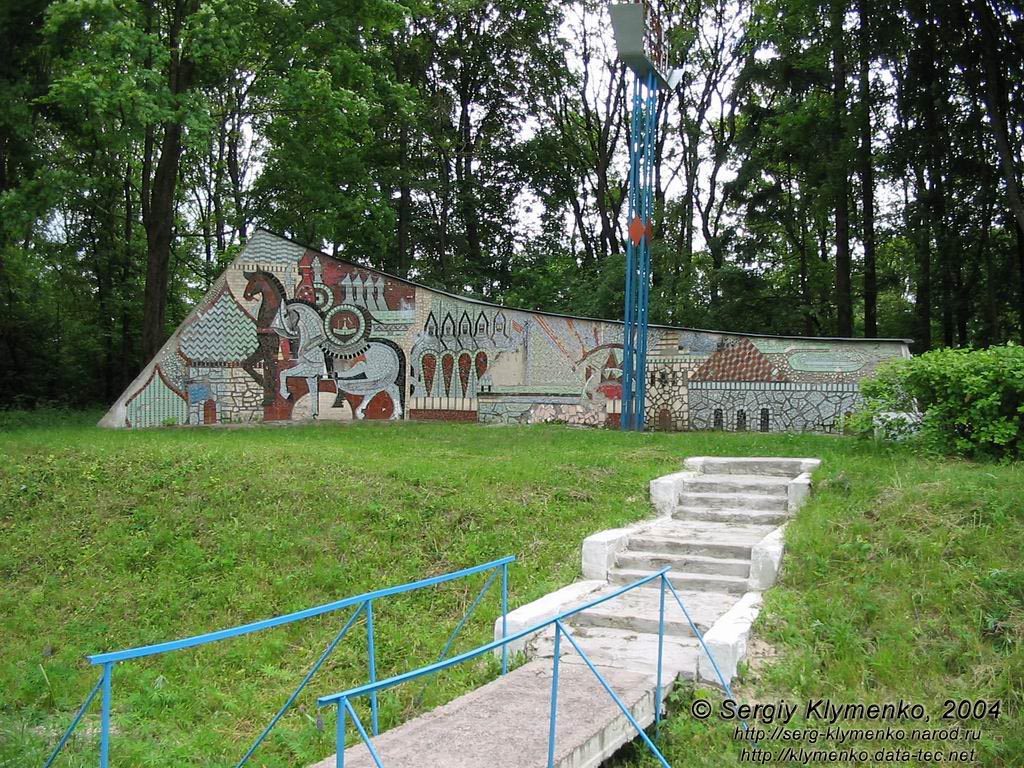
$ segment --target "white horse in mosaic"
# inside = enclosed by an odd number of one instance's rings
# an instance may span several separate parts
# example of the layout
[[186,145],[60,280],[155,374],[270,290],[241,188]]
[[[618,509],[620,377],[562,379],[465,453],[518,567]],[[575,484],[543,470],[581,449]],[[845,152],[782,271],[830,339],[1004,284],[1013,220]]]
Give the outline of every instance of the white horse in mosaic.
[[[327,339],[322,318],[315,308],[302,303],[293,303],[281,306],[271,326],[274,331],[296,343],[296,364],[280,372],[279,390],[282,397],[288,399],[286,382],[288,377],[306,378],[311,399],[311,414],[315,419],[319,413],[318,380],[328,376],[325,343]],[[343,371],[336,370],[332,377],[339,390],[347,394],[363,396],[354,416],[361,421],[365,416],[365,410],[374,396],[381,392],[386,392],[393,402],[392,420],[402,417],[401,393],[397,384],[401,373],[401,360],[397,351],[387,344],[371,341],[354,364]]]

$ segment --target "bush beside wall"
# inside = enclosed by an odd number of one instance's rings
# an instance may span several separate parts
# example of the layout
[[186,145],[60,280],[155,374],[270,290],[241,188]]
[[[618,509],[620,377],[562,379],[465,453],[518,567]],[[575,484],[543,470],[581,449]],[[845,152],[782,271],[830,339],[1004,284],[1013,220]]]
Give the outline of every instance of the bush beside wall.
[[[873,378],[861,383],[866,407],[850,419],[850,429],[863,434],[882,434],[887,437],[902,437],[913,431],[927,447],[937,451],[965,456],[1010,459],[1024,458],[1024,347],[1009,345],[978,349],[950,349],[934,350],[911,359],[900,360],[884,365]],[[919,423],[900,415],[915,412],[922,414]]]

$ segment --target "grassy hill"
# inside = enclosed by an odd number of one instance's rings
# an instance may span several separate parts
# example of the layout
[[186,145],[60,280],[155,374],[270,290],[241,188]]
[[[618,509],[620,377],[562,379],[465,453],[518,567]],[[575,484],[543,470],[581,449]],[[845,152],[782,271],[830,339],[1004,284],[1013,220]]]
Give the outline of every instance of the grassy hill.
[[[744,434],[633,435],[556,427],[490,427],[450,424],[394,424],[111,432],[94,429],[89,414],[77,420],[6,419],[0,442],[0,766],[39,765],[99,675],[83,655],[155,642],[242,623],[514,554],[509,602],[514,608],[578,576],[580,541],[592,532],[648,516],[647,482],[689,455],[813,455],[824,459],[817,496],[792,525],[783,584],[769,595],[761,632],[781,654],[744,684],[745,696],[828,694],[846,699],[1002,697],[1003,717],[985,727],[984,764],[1017,765],[1024,749],[1014,727],[1024,690],[1021,618],[1024,474],[1018,468],[947,462],[833,437]],[[217,766],[236,762],[336,632],[345,615],[332,615],[216,645],[123,664],[114,670],[112,766]],[[390,599],[375,607],[381,676],[432,661],[483,581],[479,578]],[[300,766],[332,753],[332,729],[317,730],[315,696],[366,681],[366,643],[360,622],[250,764]],[[494,674],[493,664],[455,669],[424,687],[406,686],[381,698],[382,728],[449,699]],[[729,764],[737,752],[724,727],[673,718],[666,740],[674,766]],[[98,705],[57,765],[95,765]],[[464,649],[488,640],[499,603],[492,592],[456,646]]]

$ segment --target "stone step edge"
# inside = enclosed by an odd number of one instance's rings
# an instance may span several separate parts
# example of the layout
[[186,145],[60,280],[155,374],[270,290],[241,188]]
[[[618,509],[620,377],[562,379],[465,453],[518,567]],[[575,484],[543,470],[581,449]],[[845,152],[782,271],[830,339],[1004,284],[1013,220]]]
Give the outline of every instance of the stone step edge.
[[[639,534],[631,537],[626,548],[618,554],[642,551],[650,552],[654,551],[663,554],[677,554],[683,556],[690,554],[699,554],[694,549],[707,550],[708,556],[749,560],[753,544],[738,544],[722,541],[696,540],[682,536],[668,536],[651,532]],[[692,521],[696,522],[715,522],[713,521]]]
[[[677,570],[672,570],[667,574],[674,587],[679,587],[679,582],[690,584],[702,584],[713,583],[731,585],[735,587],[742,587],[742,591],[746,592],[749,581],[749,577],[701,573]],[[649,576],[654,572],[631,568],[617,568],[610,570],[610,577],[625,580],[613,582],[625,585]],[[657,588],[657,581],[653,581],[638,588]],[[719,591],[707,589],[702,591]]]
[[[676,472],[656,478],[648,483],[651,502],[659,516],[669,515],[678,503],[688,481],[696,481],[708,476],[702,472],[703,462],[706,457],[697,457],[692,459],[686,459],[684,463],[687,467],[684,471]],[[787,510],[793,514],[804,504],[811,494],[811,474],[821,463],[816,459],[800,459],[801,466],[809,469],[792,477],[786,484]],[[765,477],[776,477],[769,475]]]
[[[719,557],[704,555],[678,554],[649,550],[640,550],[628,549],[620,553],[620,557],[655,559],[662,559],[676,561],[681,560],[685,563],[696,563],[708,565],[715,565],[739,567],[752,567],[752,561],[748,558]],[[671,566],[676,572],[676,566],[667,561],[664,566]]]

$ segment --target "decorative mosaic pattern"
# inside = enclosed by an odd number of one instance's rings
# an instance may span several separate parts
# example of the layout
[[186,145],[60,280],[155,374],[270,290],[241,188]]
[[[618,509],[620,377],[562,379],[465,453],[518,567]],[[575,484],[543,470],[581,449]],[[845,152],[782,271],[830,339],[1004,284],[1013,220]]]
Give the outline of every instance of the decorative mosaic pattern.
[[688,362],[669,359],[648,358],[648,379],[646,383],[645,412],[645,422],[652,429],[660,431],[681,431],[688,428],[688,381],[690,373]]
[[742,388],[738,387],[702,388],[690,387],[688,394],[690,406],[690,428],[699,430],[722,429],[729,431],[758,430],[762,427],[762,411],[766,411],[767,431],[836,431],[842,417],[859,406],[861,398],[856,388],[803,385],[797,386],[778,384],[762,388]]
[[240,307],[226,287],[219,294],[210,307],[200,313],[182,332],[180,339],[180,351],[192,364],[238,364],[254,352],[257,346],[256,325],[252,317]]
[[191,376],[186,393],[189,405],[188,424],[233,423],[259,421],[263,419],[262,404],[263,389],[240,367],[191,367]]
[[273,235],[262,230],[258,230],[247,242],[243,254],[245,263],[257,264],[263,266],[276,266],[294,268],[306,251],[304,247]]
[[527,327],[519,313],[509,313],[497,308],[484,308],[435,296],[411,351],[411,398],[473,398],[482,390],[489,390],[494,384],[491,368],[497,364],[502,371],[511,365],[513,371],[522,367],[515,361],[522,358],[526,348]]
[[[622,324],[515,310],[464,300],[348,263],[259,231],[148,368],[144,380],[122,395],[104,422],[118,425],[205,424],[267,420],[424,418],[522,423],[555,422],[591,426],[616,426],[622,409]],[[831,430],[859,401],[858,383],[884,360],[907,354],[902,342],[756,337],[710,331],[656,327],[649,330],[645,414],[649,429]]]
[[754,345],[748,338],[735,341],[722,342],[719,347],[692,375],[693,381],[784,381],[785,377]]
[[126,408],[127,426],[139,428],[183,424],[188,422],[188,410],[186,402],[181,393],[169,386],[158,365],[144,386],[127,401]]

